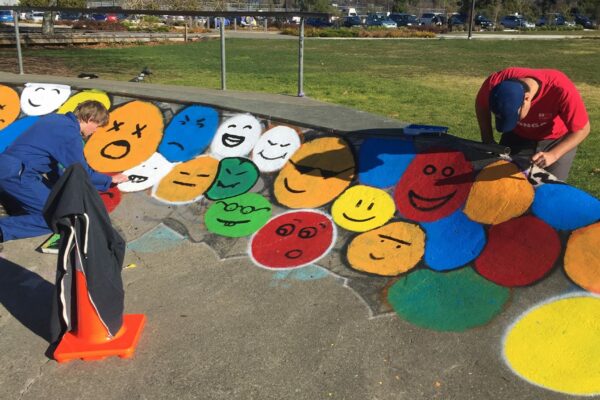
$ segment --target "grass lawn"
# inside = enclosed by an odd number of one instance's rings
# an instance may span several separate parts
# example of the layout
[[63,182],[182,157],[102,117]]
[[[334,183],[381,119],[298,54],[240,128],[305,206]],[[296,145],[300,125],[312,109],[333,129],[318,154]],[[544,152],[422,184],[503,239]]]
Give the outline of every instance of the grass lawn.
[[[489,73],[510,66],[560,69],[570,76],[580,90],[590,115],[592,134],[581,146],[569,179],[570,183],[600,197],[600,91],[600,41],[593,39],[549,40],[331,40],[307,39],[305,43],[305,93],[312,98],[379,114],[408,122],[450,126],[450,134],[471,139],[479,137],[474,111],[474,99],[479,86]],[[152,82],[220,89],[220,45],[218,40],[195,43],[112,48],[25,49],[24,54],[64,65],[76,76],[79,72],[93,72],[105,79],[129,80],[146,65],[153,71]],[[297,91],[297,42],[291,40],[227,39],[227,87],[232,90],[255,91],[295,95]],[[1,49],[0,56],[14,56],[14,49]],[[29,72],[26,58],[24,71]]]

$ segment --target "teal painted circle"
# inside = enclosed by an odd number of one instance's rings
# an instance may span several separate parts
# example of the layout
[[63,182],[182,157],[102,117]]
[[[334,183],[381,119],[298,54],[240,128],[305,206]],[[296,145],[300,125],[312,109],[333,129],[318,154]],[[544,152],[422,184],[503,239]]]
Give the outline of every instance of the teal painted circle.
[[222,236],[231,237],[241,237],[250,235],[262,227],[270,219],[272,212],[272,207],[268,200],[262,195],[255,193],[248,193],[223,200],[217,201],[209,207],[204,217],[206,228],[211,232]]
[[399,316],[411,323],[429,329],[439,331],[452,331],[459,332],[485,324],[491,320],[502,310],[510,295],[510,290],[495,284],[486,280],[469,267],[446,273],[435,272],[430,270],[418,270],[411,273],[394,283],[388,292],[388,301]]
[[211,200],[217,200],[229,198],[243,194],[249,191],[255,184],[259,177],[259,171],[257,167],[251,160],[240,157],[230,157],[221,159],[219,165],[217,174],[214,181],[205,194],[206,197]]

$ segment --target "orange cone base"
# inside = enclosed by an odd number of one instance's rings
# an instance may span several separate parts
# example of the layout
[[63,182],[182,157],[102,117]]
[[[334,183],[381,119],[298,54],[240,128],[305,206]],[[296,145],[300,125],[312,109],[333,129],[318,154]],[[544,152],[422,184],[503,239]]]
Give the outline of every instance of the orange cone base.
[[114,338],[102,343],[90,343],[82,340],[70,332],[67,332],[62,338],[54,353],[54,359],[60,363],[70,361],[74,359],[81,359],[85,361],[98,360],[111,356],[118,356],[121,358],[128,358],[132,357],[142,332],[146,320],[146,316],[142,314],[129,314],[124,316],[123,321],[123,326]]

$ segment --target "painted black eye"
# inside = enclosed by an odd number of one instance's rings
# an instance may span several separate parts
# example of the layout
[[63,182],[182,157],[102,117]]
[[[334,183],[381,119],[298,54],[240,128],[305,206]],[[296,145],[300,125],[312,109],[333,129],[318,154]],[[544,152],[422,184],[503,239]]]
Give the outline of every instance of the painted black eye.
[[370,211],[370,209],[371,211],[374,205],[374,203],[370,203],[370,204],[367,209]]
[[356,206],[357,208],[361,206],[362,202],[362,199],[358,199],[360,200],[356,203]]
[[299,232],[298,236],[303,239],[306,239],[314,237],[317,233],[317,229],[314,227],[306,227],[302,229]]
[[448,166],[448,167],[443,168],[442,173],[442,175],[446,177],[450,177],[450,176],[454,175],[455,171],[453,167]]
[[291,224],[285,224],[276,229],[276,234],[277,234],[281,236],[287,236],[291,235],[294,231],[295,229],[295,225]]
[[430,164],[424,167],[423,172],[426,175],[430,175],[434,174],[437,170],[436,167]]

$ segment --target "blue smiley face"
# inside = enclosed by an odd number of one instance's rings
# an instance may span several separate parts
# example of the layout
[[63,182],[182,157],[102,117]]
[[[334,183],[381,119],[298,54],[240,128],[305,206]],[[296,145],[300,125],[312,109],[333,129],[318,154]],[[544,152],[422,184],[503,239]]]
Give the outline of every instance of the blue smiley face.
[[182,162],[187,161],[202,153],[211,142],[218,126],[219,117],[217,111],[213,108],[196,105],[192,105],[184,108],[174,115],[164,132],[163,138],[157,151],[161,154],[170,162]]

